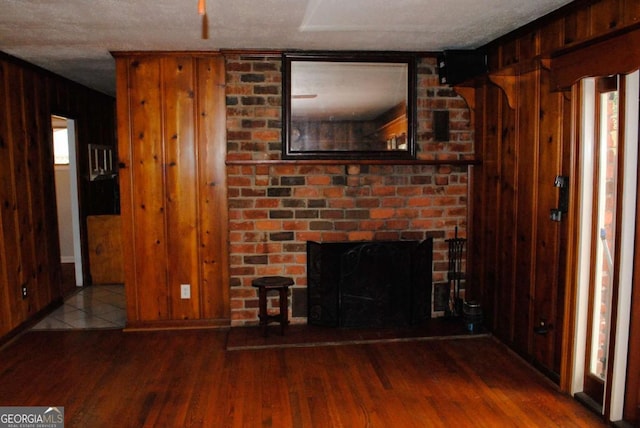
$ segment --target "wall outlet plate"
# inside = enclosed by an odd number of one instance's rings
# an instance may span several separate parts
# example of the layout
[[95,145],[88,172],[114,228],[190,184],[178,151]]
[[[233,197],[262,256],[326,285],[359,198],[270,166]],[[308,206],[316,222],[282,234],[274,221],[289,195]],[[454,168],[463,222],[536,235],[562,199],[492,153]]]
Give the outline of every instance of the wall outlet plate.
[[181,298],[182,299],[190,299],[191,297],[191,293],[190,284],[181,284],[180,288]]

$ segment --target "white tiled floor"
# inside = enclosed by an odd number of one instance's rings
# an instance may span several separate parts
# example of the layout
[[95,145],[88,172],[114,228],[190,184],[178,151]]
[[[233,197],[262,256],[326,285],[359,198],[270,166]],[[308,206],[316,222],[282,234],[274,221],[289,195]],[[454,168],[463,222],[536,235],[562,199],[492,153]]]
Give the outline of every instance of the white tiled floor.
[[120,329],[125,327],[126,319],[124,285],[95,285],[84,288],[70,296],[66,299],[63,305],[32,328],[35,330],[95,329]]

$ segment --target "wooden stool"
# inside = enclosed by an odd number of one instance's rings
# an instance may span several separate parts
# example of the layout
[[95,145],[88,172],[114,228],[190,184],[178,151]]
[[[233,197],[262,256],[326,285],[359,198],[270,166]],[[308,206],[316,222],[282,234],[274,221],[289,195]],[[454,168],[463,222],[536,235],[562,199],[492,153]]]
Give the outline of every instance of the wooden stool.
[[[288,287],[294,284],[293,278],[278,276],[268,276],[259,278],[252,280],[252,286],[259,289],[259,312],[260,326],[262,326],[264,336],[267,337],[268,333],[267,327],[270,322],[280,322],[281,335],[284,335],[285,326],[288,325]],[[270,291],[279,291],[279,314],[269,315],[267,309],[267,293]]]

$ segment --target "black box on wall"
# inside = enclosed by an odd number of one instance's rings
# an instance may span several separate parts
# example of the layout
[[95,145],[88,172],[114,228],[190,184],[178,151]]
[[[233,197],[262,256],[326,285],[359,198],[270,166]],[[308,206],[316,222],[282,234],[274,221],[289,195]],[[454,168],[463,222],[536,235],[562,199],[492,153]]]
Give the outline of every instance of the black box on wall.
[[455,85],[487,72],[486,54],[482,51],[476,50],[446,50],[437,56],[439,80],[441,84]]

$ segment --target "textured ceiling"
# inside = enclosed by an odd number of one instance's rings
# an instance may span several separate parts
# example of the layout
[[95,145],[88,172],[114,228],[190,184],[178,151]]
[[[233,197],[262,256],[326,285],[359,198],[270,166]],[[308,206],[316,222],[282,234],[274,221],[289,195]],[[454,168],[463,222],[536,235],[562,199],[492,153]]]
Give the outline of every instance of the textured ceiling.
[[479,47],[570,2],[570,0],[245,0],[207,0],[208,38],[202,39],[202,21],[197,12],[197,0],[0,0],[0,50],[108,94],[114,94],[115,78],[115,64],[110,51],[254,49],[356,50],[440,51],[446,49],[463,49]]

